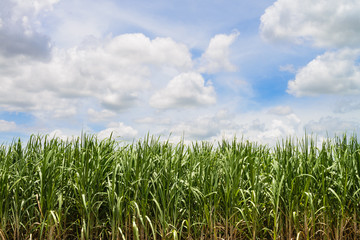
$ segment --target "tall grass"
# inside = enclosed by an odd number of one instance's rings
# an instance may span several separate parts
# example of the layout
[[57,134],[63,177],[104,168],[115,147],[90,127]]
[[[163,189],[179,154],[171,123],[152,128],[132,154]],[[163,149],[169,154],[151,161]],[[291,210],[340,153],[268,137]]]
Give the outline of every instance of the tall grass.
[[325,140],[321,147],[317,147],[315,140],[307,136],[300,140],[285,139],[272,148],[247,141],[222,141],[215,145],[207,142],[195,142],[189,145],[181,143],[173,144],[148,136],[137,142],[123,146],[111,139],[100,141],[95,136],[85,135],[73,140],[65,141],[55,138],[33,135],[25,145],[19,139],[6,146],[0,145],[0,239],[283,239],[355,239],[360,237],[359,225],[360,205],[360,144],[355,136],[344,136]]

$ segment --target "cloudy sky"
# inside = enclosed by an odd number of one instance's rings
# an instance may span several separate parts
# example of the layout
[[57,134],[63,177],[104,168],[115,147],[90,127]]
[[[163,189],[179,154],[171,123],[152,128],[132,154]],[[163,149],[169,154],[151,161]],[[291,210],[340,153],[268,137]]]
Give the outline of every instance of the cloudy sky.
[[273,143],[277,139],[288,136],[304,136],[304,131],[319,136],[332,136],[343,132],[360,133],[360,1],[346,0],[227,0],[187,0],[177,1],[155,0],[151,1],[139,0],[126,1],[112,0],[0,0],[0,142],[10,142],[15,137],[27,138],[31,134],[50,134],[65,138],[79,135],[81,131],[96,134],[101,138],[108,136],[111,132],[125,140],[144,137],[146,133],[178,139],[183,136],[188,140],[213,140],[237,136],[264,143]]

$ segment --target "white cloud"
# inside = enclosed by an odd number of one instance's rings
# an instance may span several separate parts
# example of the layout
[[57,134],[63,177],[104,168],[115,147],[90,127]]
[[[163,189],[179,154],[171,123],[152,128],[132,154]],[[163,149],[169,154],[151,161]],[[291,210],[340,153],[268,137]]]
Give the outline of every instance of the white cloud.
[[80,136],[78,135],[80,134],[71,134],[71,131],[67,130],[65,130],[55,129],[48,134],[50,139],[55,138],[62,139],[60,140],[66,141],[70,141],[75,139]]
[[76,106],[71,106],[67,105],[66,108],[57,108],[53,110],[47,110],[52,112],[52,117],[55,118],[61,118],[63,119],[75,116],[77,114],[77,110]]
[[312,133],[317,134],[323,136],[325,136],[334,137],[336,133],[337,135],[345,133],[345,132],[350,133],[359,132],[360,128],[360,125],[358,121],[351,121],[335,117],[330,116],[326,117],[323,117],[318,120],[313,120],[306,124],[305,128],[308,133]]
[[313,45],[321,47],[358,47],[360,43],[360,24],[359,26],[360,17],[359,13],[360,9],[360,1],[338,0],[322,0],[318,1],[308,0],[278,0],[271,6],[267,8],[261,19],[261,24],[260,28],[262,36],[269,41],[278,42],[288,42],[303,43],[309,40]]
[[265,139],[276,139],[292,134],[294,134],[293,128],[287,125],[283,122],[280,120],[273,120],[269,129],[259,135],[260,139],[264,138]]
[[42,26],[41,22],[37,20],[39,14],[52,10],[53,5],[59,1],[57,0],[52,1],[40,0],[31,0],[27,1],[15,0],[2,0],[1,4],[0,13],[1,18],[0,23],[0,54],[10,57],[20,55],[30,56],[37,59],[46,60],[49,58],[51,49],[50,38],[41,31]]
[[190,138],[190,139],[197,140],[204,140],[208,139],[213,136],[216,136],[219,132],[220,131],[219,127],[219,123],[215,122],[213,118],[205,117],[201,117],[191,122],[185,123],[181,123],[177,125],[171,129],[171,132],[178,136],[179,136],[183,135]]
[[0,132],[7,132],[15,130],[17,127],[16,123],[12,121],[0,120]]
[[150,81],[153,70],[164,74],[171,69],[178,72],[192,68],[191,56],[186,46],[175,42],[168,38],[158,38],[151,40],[142,34],[125,34],[82,48],[72,48],[67,50],[53,49],[52,58],[49,62],[40,62],[27,57],[20,56],[9,59],[0,55],[0,62],[2,66],[0,70],[0,80],[2,84],[0,91],[0,105],[6,110],[32,111],[43,110],[53,110],[70,108],[77,105],[81,99],[89,98],[94,99],[104,107],[114,111],[122,110],[130,107],[137,103],[140,93],[150,87]]
[[266,127],[265,131],[261,132],[258,137],[260,142],[273,142],[276,140],[281,140],[281,139],[289,136],[294,137],[298,132],[301,122],[301,120],[294,114],[289,114],[283,119],[273,119],[271,122],[270,126]]
[[213,114],[198,114],[198,117],[190,117],[188,121],[183,121],[179,123],[174,125],[169,131],[178,137],[183,136],[191,140],[209,140],[211,139],[216,140],[221,133],[224,129],[231,129],[233,135],[236,131],[238,124],[231,118],[235,117],[226,109],[221,109]]
[[290,106],[277,106],[275,107],[274,107],[268,110],[268,113],[276,115],[287,115],[292,113],[292,110]]
[[[260,30],[263,37],[267,40],[278,43],[289,42],[300,44],[310,42],[313,46],[326,48],[339,49],[336,51],[328,51],[320,55],[310,62],[304,67],[297,70],[295,80],[289,81],[287,92],[298,97],[305,96],[314,96],[322,94],[330,94],[353,95],[360,93],[360,68],[357,61],[360,55],[360,26],[358,23],[360,20],[360,1],[336,0],[322,1],[300,0],[277,0],[272,6],[268,7],[262,16]],[[295,69],[290,65],[280,67],[280,71],[287,71],[294,72]]]
[[150,64],[164,65],[176,67],[183,70],[187,70],[192,67],[191,55],[187,47],[183,44],[177,43],[170,38],[156,38],[151,40],[144,35],[139,33],[140,34],[124,34],[116,37],[107,44],[105,50],[115,55],[121,54],[123,62],[141,63]]
[[201,74],[194,72],[190,72],[186,73],[183,73],[179,75],[172,79],[164,89],[162,89],[153,95],[150,100],[150,105],[156,108],[163,108],[161,109],[169,108],[198,106],[203,105],[207,105],[216,103],[216,96],[214,88],[210,85],[206,86],[203,78]]
[[112,135],[113,138],[120,138],[126,140],[132,140],[137,136],[138,132],[138,131],[131,127],[126,125],[122,122],[114,123],[115,122],[108,124],[108,128],[105,129],[99,132],[97,135],[99,139],[103,139],[108,138]]
[[108,119],[114,118],[116,115],[116,113],[112,111],[105,109],[98,111],[92,108],[89,108],[87,112],[89,121],[92,122],[103,122],[107,120]]
[[230,45],[235,41],[239,34],[238,32],[235,32],[229,35],[219,34],[215,36],[211,39],[208,47],[204,53],[201,57],[199,61],[199,71],[206,73],[215,73],[221,71],[236,71],[236,66],[231,63],[229,58],[230,56]]
[[339,100],[335,103],[333,111],[336,113],[345,113],[349,112],[356,111],[360,110],[360,98],[358,97],[347,97],[349,98],[344,98]]
[[[296,137],[301,131],[302,122],[295,114],[290,114],[286,116],[280,116],[276,118],[264,118],[263,113],[257,112],[252,112],[252,113],[233,116],[222,120],[215,117],[200,117],[192,121],[175,126],[172,130],[175,134],[175,136],[180,136],[181,133],[184,133],[185,138],[192,140],[203,140],[220,141],[224,139],[231,141],[235,136],[238,139],[248,140],[264,144],[275,145],[276,141],[280,140],[285,137],[289,136]],[[260,116],[262,119],[258,120]]]
[[171,118],[166,118],[168,117],[162,118],[150,117],[146,117],[144,118],[136,119],[135,121],[136,123],[145,124],[150,124],[155,125],[153,124],[160,125],[169,125],[171,122]]
[[218,124],[218,133],[216,136],[212,136],[211,139],[216,140],[220,140],[224,139],[232,141],[235,135],[238,139],[249,140],[257,143],[275,145],[277,141],[290,135],[293,137],[298,136],[299,133],[302,134],[302,122],[296,114],[280,115],[275,118],[270,115],[266,114],[266,111],[257,111],[237,115],[227,118],[227,121],[223,121]]
[[312,96],[322,94],[360,94],[360,66],[356,62],[360,54],[360,50],[343,49],[335,52],[327,52],[324,54],[317,57],[297,72],[295,79],[288,82],[288,93],[298,96]]

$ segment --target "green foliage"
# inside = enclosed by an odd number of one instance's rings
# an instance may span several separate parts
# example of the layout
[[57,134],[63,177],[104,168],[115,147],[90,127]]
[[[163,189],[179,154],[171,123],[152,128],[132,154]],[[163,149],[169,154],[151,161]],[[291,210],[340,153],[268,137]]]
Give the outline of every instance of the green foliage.
[[222,141],[216,145],[205,142],[195,142],[188,146],[183,143],[173,144],[148,136],[143,140],[122,146],[114,139],[98,140],[95,136],[83,135],[77,139],[66,141],[45,136],[31,136],[26,145],[19,140],[14,141],[8,146],[0,145],[0,239],[221,239],[355,239],[360,237],[359,225],[360,205],[360,146],[356,136],[327,139],[318,148],[314,139],[307,136],[300,140],[286,139],[272,148],[247,141]]

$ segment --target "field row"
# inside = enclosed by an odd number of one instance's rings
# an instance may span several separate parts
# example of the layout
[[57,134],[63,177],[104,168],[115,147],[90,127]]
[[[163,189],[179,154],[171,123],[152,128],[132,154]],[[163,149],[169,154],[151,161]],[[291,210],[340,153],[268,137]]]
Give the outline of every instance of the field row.
[[182,143],[174,144],[148,136],[144,139],[124,146],[111,139],[101,141],[90,135],[84,135],[80,138],[69,141],[33,135],[25,145],[16,140],[10,146],[0,145],[0,239],[355,239],[360,237],[360,146],[356,137],[341,137],[325,140],[319,149],[313,140],[309,136],[299,140],[287,139],[273,148],[246,141],[223,141],[216,145],[206,142],[198,142],[188,145]]

